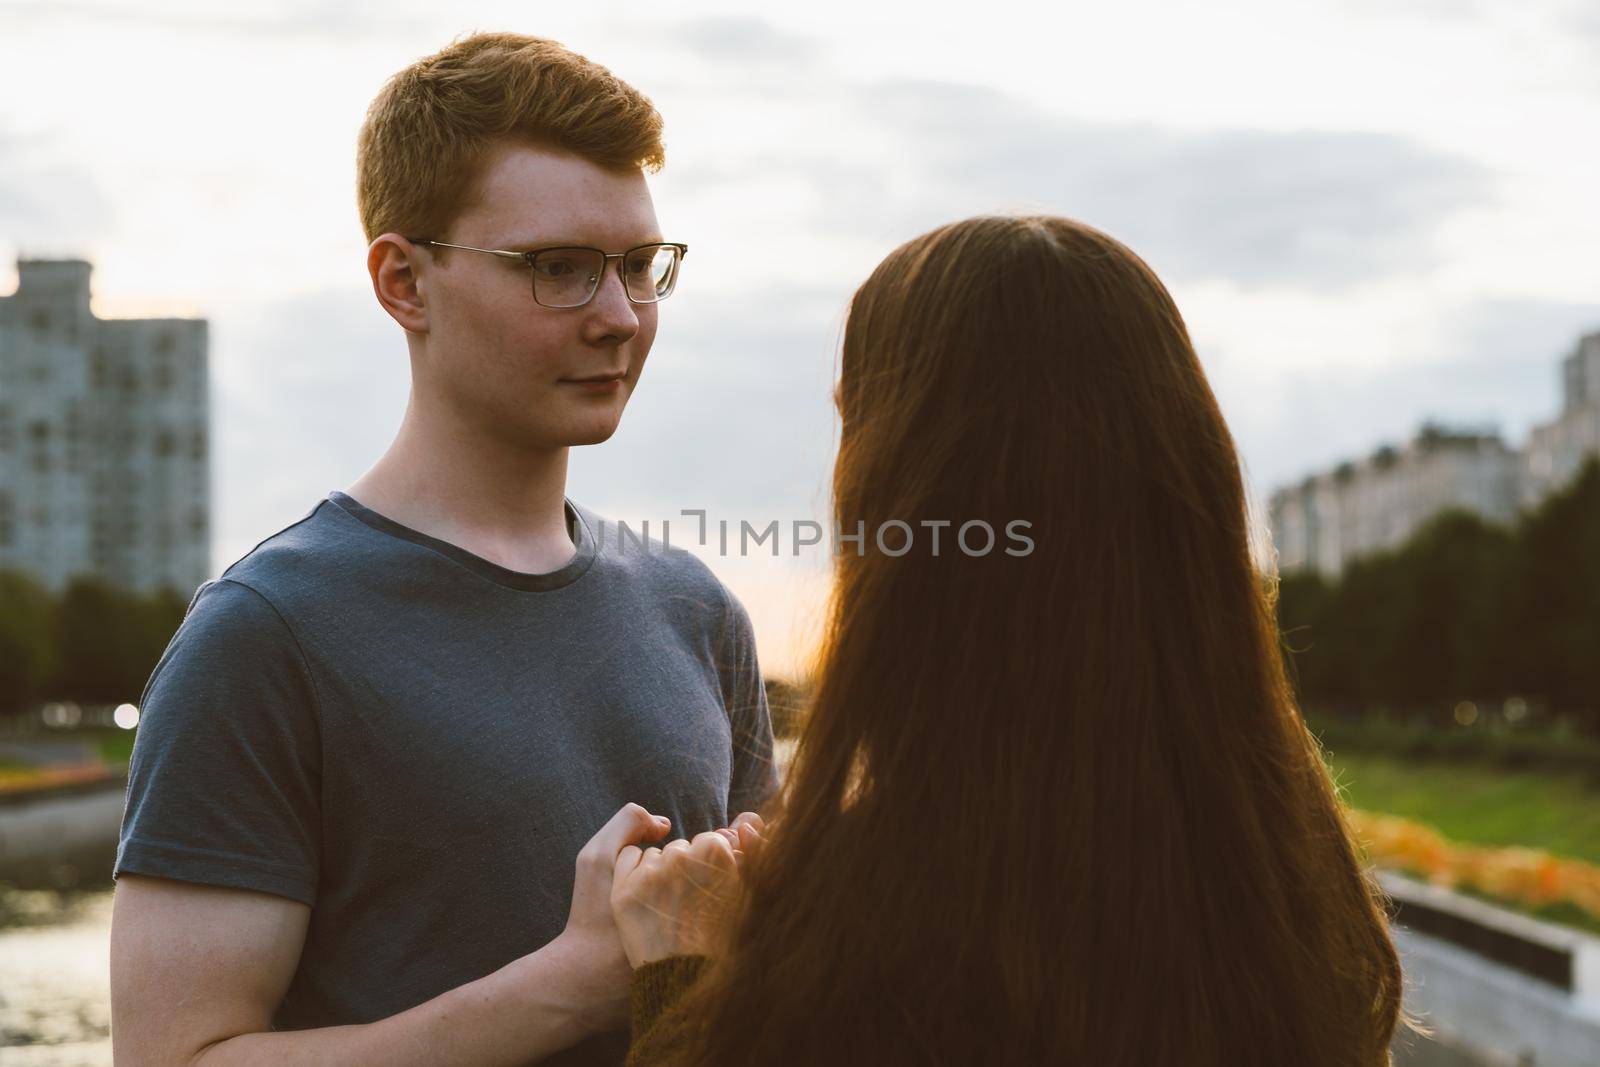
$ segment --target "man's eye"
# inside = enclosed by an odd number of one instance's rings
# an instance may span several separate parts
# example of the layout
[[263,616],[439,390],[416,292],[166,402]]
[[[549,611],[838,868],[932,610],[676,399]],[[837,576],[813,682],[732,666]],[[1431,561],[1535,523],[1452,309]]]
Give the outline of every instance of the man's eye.
[[628,271],[635,274],[644,275],[650,273],[652,267],[653,259],[649,257],[641,257],[630,261],[627,266]]
[[555,278],[567,276],[575,271],[575,267],[570,261],[562,259],[542,259],[537,262],[535,269],[538,273],[550,278]]

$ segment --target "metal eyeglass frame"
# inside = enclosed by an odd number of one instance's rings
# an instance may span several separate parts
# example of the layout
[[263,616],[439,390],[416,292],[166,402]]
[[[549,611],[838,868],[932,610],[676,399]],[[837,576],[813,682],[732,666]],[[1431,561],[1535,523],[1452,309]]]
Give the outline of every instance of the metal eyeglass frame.
[[630,303],[642,305],[660,302],[675,291],[678,272],[688,250],[687,244],[675,242],[648,242],[617,253],[609,253],[592,246],[564,245],[543,247],[523,252],[481,248],[416,237],[406,237],[411,244],[469,250],[522,261],[532,270],[536,269],[536,257],[542,253],[557,251],[587,251],[599,254],[602,258],[602,265],[585,299],[577,304],[551,306],[539,300],[535,285],[530,286],[535,304],[554,310],[566,310],[584,307],[593,300],[600,287],[607,267],[612,259],[623,260],[633,252],[646,248],[673,247],[678,250],[677,260],[674,264],[670,287],[667,293],[652,300],[639,300],[634,298],[619,265],[618,272],[624,293]]

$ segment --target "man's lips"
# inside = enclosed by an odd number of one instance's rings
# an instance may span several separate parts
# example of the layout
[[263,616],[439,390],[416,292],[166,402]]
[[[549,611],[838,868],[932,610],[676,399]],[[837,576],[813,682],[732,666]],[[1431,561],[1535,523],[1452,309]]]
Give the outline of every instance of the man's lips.
[[617,373],[599,375],[581,378],[573,378],[563,379],[563,381],[578,383],[596,383],[621,380],[625,377],[625,372],[615,372]]

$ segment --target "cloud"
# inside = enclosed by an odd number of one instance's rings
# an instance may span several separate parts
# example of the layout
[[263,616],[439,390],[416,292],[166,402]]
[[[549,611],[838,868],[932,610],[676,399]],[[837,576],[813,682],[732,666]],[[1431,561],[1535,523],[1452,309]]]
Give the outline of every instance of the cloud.
[[1365,132],[1241,130],[1191,131],[1139,123],[1090,122],[1049,112],[993,89],[939,82],[894,82],[861,88],[851,95],[861,142],[877,147],[862,159],[767,160],[759,169],[774,172],[805,166],[823,190],[810,222],[845,235],[893,226],[906,235],[953,218],[995,210],[1036,209],[1074,216],[1116,235],[1149,259],[1160,274],[1179,280],[1226,280],[1245,285],[1350,286],[1427,270],[1438,261],[1432,243],[1441,225],[1459,211],[1488,203],[1495,196],[1494,177],[1479,164],[1396,134]]
[[825,502],[825,485],[834,449],[831,392],[835,368],[833,341],[842,306],[829,319],[825,303],[783,299],[735,299],[706,295],[663,310],[661,328],[641,380],[617,434],[604,444],[573,450],[570,484],[600,511],[642,508],[651,515],[671,518],[682,508],[704,508],[731,518],[759,522],[812,518]]
[[353,1],[294,4],[262,16],[234,17],[192,7],[88,3],[77,0],[20,0],[0,5],[0,13],[14,29],[27,28],[46,22],[67,22],[99,30],[112,26],[140,29],[195,32],[260,40],[266,38],[342,41],[353,39],[406,38],[437,26],[435,21],[411,17],[390,8],[380,19]]
[[681,21],[666,27],[652,28],[649,38],[659,46],[686,52],[692,60],[771,69],[772,64],[787,66],[810,63],[822,58],[822,51],[816,39],[786,31],[763,19],[745,16],[705,16]]
[[1340,6],[1354,13],[1384,17],[1417,17],[1444,22],[1477,20],[1487,16],[1490,6],[1488,0],[1341,0]]
[[0,237],[15,245],[23,255],[81,255],[84,246],[104,240],[113,230],[114,214],[103,190],[83,169],[65,160],[48,137],[21,137],[0,132]]
[[1308,474],[1365,455],[1383,443],[1398,444],[1410,438],[1425,421],[1499,431],[1513,449],[1525,444],[1530,427],[1556,418],[1560,411],[1560,364],[1581,334],[1600,327],[1600,304],[1518,299],[1485,299],[1448,307],[1438,316],[1443,325],[1430,352],[1413,361],[1359,370],[1332,364],[1279,374],[1264,381],[1249,368],[1230,363],[1225,353],[1201,353],[1238,447],[1249,463],[1253,490],[1263,496]]
[[328,490],[349,485],[379,457],[398,428],[409,388],[409,363],[400,329],[375,306],[370,292],[352,289],[321,291],[235,310],[215,320],[212,328],[213,427],[218,449],[214,469],[216,534],[214,567],[220,571],[265,537],[303,516]]

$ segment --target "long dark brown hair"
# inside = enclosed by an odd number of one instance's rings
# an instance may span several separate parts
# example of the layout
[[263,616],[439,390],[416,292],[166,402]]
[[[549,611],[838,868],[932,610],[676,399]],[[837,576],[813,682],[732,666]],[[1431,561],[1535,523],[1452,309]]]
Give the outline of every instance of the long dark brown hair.
[[[1402,977],[1375,883],[1363,866],[1323,761],[1286,682],[1271,576],[1252,561],[1245,491],[1237,452],[1175,304],[1147,264],[1115,239],[1075,221],[1051,217],[979,217],[939,228],[896,249],[855,293],[846,324],[838,396],[843,429],[834,478],[835,516],[846,534],[865,528],[863,546],[844,543],[817,665],[813,704],[761,856],[749,864],[725,949],[674,1014],[682,1063],[807,1064],[1361,1065],[1384,1064],[1399,1010]],[[975,519],[997,532],[991,552],[968,554],[955,535]],[[965,543],[975,551],[986,539],[975,525]]]

